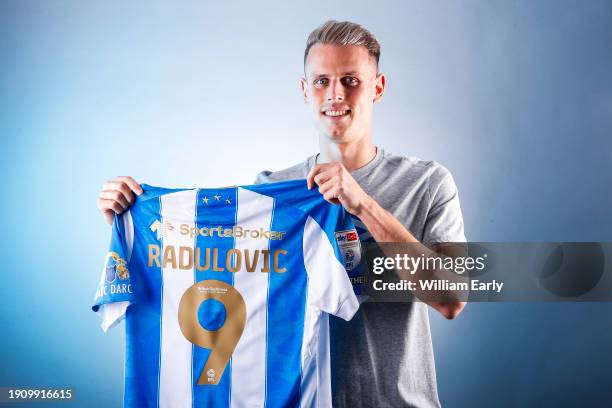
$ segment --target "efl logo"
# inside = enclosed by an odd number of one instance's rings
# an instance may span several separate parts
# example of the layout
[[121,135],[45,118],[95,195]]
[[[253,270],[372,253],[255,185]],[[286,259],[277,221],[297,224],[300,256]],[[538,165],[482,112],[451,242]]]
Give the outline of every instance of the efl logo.
[[356,231],[357,230],[350,230],[348,231],[343,231],[337,232],[335,233],[338,244],[353,242],[358,240],[358,235]]

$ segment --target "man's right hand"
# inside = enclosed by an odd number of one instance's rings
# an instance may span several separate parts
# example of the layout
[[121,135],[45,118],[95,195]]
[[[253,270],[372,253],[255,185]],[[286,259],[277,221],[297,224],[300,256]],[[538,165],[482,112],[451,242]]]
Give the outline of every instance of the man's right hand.
[[106,182],[103,186],[103,189],[98,198],[98,207],[102,212],[107,223],[112,226],[115,213],[120,214],[129,208],[134,202],[135,198],[134,194],[139,195],[143,193],[141,186],[131,177],[127,176],[122,176]]

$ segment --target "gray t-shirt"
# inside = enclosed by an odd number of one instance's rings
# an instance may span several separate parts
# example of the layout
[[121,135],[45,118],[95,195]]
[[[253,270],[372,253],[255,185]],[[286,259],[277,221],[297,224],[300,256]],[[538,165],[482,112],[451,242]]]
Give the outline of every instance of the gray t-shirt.
[[[333,406],[351,408],[368,407],[439,407],[434,360],[427,308],[426,304],[419,302],[393,303],[369,303],[365,302],[350,322],[330,317]],[[420,241],[424,243],[465,241],[464,230],[457,189],[449,171],[438,163],[410,157],[394,156],[378,148],[374,159],[351,174],[361,187],[384,208],[392,214]],[[275,172],[265,171],[258,175],[256,183],[262,183],[301,178],[305,178],[316,161],[316,156],[311,156],[307,161],[284,170]],[[361,238],[370,235],[366,232],[359,234]]]

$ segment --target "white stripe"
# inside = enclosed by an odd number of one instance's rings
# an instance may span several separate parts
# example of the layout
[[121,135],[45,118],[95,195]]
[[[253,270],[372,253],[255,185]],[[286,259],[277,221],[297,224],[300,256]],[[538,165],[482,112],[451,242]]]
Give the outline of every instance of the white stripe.
[[323,312],[320,317],[318,340],[317,363],[318,371],[317,369],[318,378],[317,382],[318,386],[317,404],[322,406],[332,407],[331,377],[330,368],[330,345],[329,322],[329,315]]
[[304,408],[317,406],[318,370],[318,337],[317,333],[319,330],[320,320],[322,313],[309,303],[309,298],[312,296],[309,284],[307,291],[306,306],[304,319],[304,330],[301,349],[301,392],[300,407]]
[[305,223],[303,240],[304,262],[309,281],[308,300],[310,304],[323,311],[343,318],[347,321],[351,319],[358,307],[358,303],[344,267],[335,256],[334,249],[326,234],[315,220],[309,216]]
[[328,316],[323,311],[349,320],[357,310],[358,304],[344,267],[335,256],[334,250],[327,236],[320,226],[312,217],[308,216],[304,228],[303,243],[304,263],[308,277],[308,283],[302,352],[302,368],[301,407],[331,406],[331,388],[329,354],[329,339]]
[[[183,294],[193,283],[193,274],[186,270],[174,269],[170,266],[162,269],[163,282],[161,342],[161,354],[159,388],[159,407],[192,407],[192,386],[191,382],[192,370],[192,345],[182,334],[178,319],[178,309],[180,300]],[[159,260],[163,259],[163,249],[171,245],[176,248],[177,264],[179,260],[178,246],[194,247],[194,240],[188,235],[180,235],[180,224],[186,224],[192,228],[195,223],[195,204],[198,190],[187,190],[179,192],[168,194],[161,197],[161,223],[166,226],[168,222],[174,226],[172,230],[164,227],[163,246]]]
[[[247,318],[244,330],[232,357],[231,381],[232,385],[231,407],[263,407],[265,402],[266,360],[266,332],[268,280],[269,274],[260,272],[263,265],[263,254],[260,255],[255,272],[247,272],[245,262],[243,258],[241,270],[234,274],[234,286],[241,294],[245,302],[247,310]],[[270,230],[274,200],[270,197],[259,194],[246,189],[238,188],[237,207],[237,225],[244,229],[255,230],[263,229]],[[235,238],[235,249],[249,249],[251,257],[255,249],[264,250],[269,249],[269,240],[265,238],[254,238],[250,237]]]
[[327,313],[322,313],[316,309],[307,307],[307,313],[305,323],[304,334],[302,346],[302,363],[301,396],[300,405],[303,408],[320,407],[332,407],[331,381],[330,366],[329,322]]
[[133,248],[134,238],[134,233],[133,220],[131,214],[131,209],[125,212],[123,219],[125,235],[127,249],[127,259],[128,265],[130,261]]

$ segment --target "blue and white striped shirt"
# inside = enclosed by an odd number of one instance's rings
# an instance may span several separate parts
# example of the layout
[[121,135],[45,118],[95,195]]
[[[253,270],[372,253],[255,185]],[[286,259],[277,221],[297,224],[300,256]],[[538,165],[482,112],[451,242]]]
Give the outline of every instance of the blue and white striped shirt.
[[126,352],[124,406],[129,407],[297,407],[332,406],[329,367],[329,339],[327,313],[349,320],[357,310],[358,303],[345,270],[342,252],[348,243],[351,253],[359,249],[359,242],[350,215],[340,206],[327,203],[316,189],[308,190],[304,179],[260,185],[211,189],[164,189],[143,185],[144,192],[130,209],[115,219],[112,238],[93,307],[102,317],[104,331],[126,317]]

